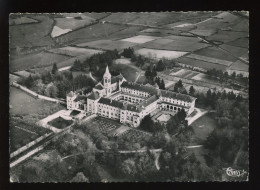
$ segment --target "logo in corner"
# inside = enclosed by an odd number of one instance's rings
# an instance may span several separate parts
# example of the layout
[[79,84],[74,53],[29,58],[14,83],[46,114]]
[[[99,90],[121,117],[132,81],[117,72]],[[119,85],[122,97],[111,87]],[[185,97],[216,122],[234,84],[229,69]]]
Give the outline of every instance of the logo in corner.
[[243,177],[247,172],[243,169],[244,170],[239,170],[233,169],[230,167],[226,168],[223,168],[223,170],[226,170],[226,174],[231,177]]

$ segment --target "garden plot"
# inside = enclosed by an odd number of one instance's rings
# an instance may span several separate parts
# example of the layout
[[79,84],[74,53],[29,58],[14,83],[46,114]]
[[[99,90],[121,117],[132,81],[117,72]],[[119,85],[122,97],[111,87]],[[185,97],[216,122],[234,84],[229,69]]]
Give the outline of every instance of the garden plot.
[[233,56],[229,55],[228,53],[223,50],[219,49],[216,47],[206,47],[208,48],[201,49],[195,52],[194,53],[194,54],[208,57],[217,59],[221,60],[225,60],[228,61],[233,62],[237,60],[238,59]]
[[200,55],[195,54],[191,54],[187,56],[189,58],[199,60],[208,62],[212,63],[219,64],[227,66],[229,66],[234,62],[219,59],[208,57]]
[[10,59],[10,63],[9,67],[10,71],[24,70],[27,69],[36,68],[46,66],[51,66],[54,64],[52,63],[57,63],[61,62],[70,58],[69,56],[61,55],[52,53],[44,52],[40,52],[42,53],[30,54],[20,58],[14,59],[15,60]]
[[200,60],[198,60],[186,57],[182,57],[178,59],[178,63],[179,62],[186,65],[193,67],[196,67],[201,68],[207,70],[213,69],[215,68],[217,70],[225,71],[227,67],[228,66],[226,66],[222,64],[217,64],[204,61]]
[[136,53],[137,54],[147,57],[155,58],[156,59],[160,59],[164,58],[169,59],[175,59],[180,57],[188,53],[189,52],[175,51],[159,50],[144,48],[137,50]]
[[247,48],[249,47],[249,38],[241,38],[237,39],[233,41],[227,43],[225,44],[238,47]]
[[87,47],[100,49],[107,50],[114,50],[116,49],[120,51],[126,48],[132,47],[138,44],[136,43],[134,43],[125,41],[121,41],[103,40],[96,40],[98,41],[94,41],[85,43],[77,44],[77,46],[82,47]]
[[207,37],[207,40],[212,41],[219,41],[225,43],[241,38],[248,37],[248,33],[246,32],[239,32],[229,31],[225,31],[219,30],[218,32],[212,35]]
[[225,44],[220,45],[221,48],[229,52],[233,55],[237,57],[241,57],[247,54],[248,54],[248,50],[247,48],[243,48],[229,45]]
[[56,54],[60,54],[70,56],[79,56],[84,54],[85,55],[91,56],[91,55],[103,52],[104,51],[99,50],[83,48],[74,47],[70,46],[65,47],[56,49],[48,50],[51,52]]
[[15,25],[24,24],[35,23],[39,22],[36,20],[28,17],[22,16],[24,17],[14,18],[10,18],[9,21],[9,25]]
[[137,35],[139,36],[135,36],[130,38],[123,39],[120,41],[126,41],[128,42],[140,44],[145,43],[149,41],[151,41],[159,38],[161,37],[151,36]]

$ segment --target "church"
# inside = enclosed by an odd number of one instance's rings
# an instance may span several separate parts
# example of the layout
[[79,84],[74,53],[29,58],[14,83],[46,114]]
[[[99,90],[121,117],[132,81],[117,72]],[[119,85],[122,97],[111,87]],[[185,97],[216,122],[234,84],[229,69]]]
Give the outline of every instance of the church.
[[128,123],[134,127],[138,126],[143,118],[157,109],[170,111],[176,113],[182,109],[184,109],[187,115],[191,114],[194,110],[196,98],[191,96],[157,88],[151,85],[143,85],[132,82],[128,82],[121,74],[117,76],[111,76],[108,66],[107,66],[102,80],[97,84],[95,86],[90,94],[86,95],[82,95],[71,91],[71,92],[67,94],[67,109],[96,114],[100,116],[120,121],[122,123]]

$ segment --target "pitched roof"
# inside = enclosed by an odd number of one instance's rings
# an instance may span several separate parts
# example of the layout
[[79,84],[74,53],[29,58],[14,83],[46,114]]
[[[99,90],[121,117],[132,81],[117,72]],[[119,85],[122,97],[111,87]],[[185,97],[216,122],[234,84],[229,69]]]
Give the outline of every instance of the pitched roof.
[[75,102],[77,102],[83,100],[83,102],[85,102],[87,98],[86,96],[78,95],[74,101]]
[[104,89],[102,85],[99,83],[93,88],[100,90]]
[[158,99],[157,95],[154,95],[150,97],[142,102],[141,102],[140,106],[141,105],[145,107],[149,105],[157,100],[158,100]]
[[165,90],[161,90],[162,97],[166,97],[180,100],[188,102],[191,102],[197,98],[195,98],[194,97],[184,94],[182,94],[170,91]]
[[157,93],[157,89],[153,87],[143,85],[131,82],[128,82],[124,81],[121,86],[122,87],[128,88],[140,91],[146,92],[153,95]]
[[123,109],[123,102],[119,102],[119,101],[106,98],[103,97],[102,96],[98,102],[99,103],[105,104],[111,106],[116,107],[121,109],[122,107]]
[[67,96],[72,97],[74,96],[74,94],[71,90],[67,95]]
[[98,93],[92,91],[91,94],[86,98],[90,99],[95,100],[99,98],[99,97]]

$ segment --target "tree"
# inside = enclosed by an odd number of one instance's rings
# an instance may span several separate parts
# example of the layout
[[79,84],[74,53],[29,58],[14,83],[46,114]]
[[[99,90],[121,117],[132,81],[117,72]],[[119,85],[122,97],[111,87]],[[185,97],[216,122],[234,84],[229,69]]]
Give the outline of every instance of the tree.
[[186,120],[185,119],[187,115],[184,109],[181,109],[181,110],[177,112],[177,115],[180,121]]
[[77,175],[71,179],[71,182],[89,182],[89,179],[86,177],[85,176],[83,173],[84,172],[80,172],[78,173],[77,174]]
[[58,64],[54,63],[52,69],[52,74],[56,74],[58,71],[57,65]]
[[135,161],[131,158],[128,159],[122,162],[121,167],[120,165],[120,169],[123,174],[123,175],[133,177],[137,174],[137,170],[135,165]]
[[56,86],[52,83],[51,83],[49,84],[48,84],[46,88],[44,93],[45,95],[53,98],[57,97],[58,93],[58,90]]
[[194,96],[195,92],[195,90],[193,86],[191,86],[189,90],[189,94],[192,96]]
[[161,60],[157,63],[156,70],[159,71],[163,71],[165,69],[165,65],[163,61]]
[[140,129],[145,130],[150,132],[154,132],[154,123],[150,115],[151,114],[147,115],[142,119],[142,120],[139,127]]

